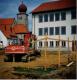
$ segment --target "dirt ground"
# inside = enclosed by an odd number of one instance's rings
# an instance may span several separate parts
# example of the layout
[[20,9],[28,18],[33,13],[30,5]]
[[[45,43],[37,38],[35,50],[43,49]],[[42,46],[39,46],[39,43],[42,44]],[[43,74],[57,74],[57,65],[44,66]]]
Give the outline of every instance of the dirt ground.
[[[60,55],[61,53],[60,58],[59,60],[59,53],[57,52],[58,53],[54,52],[46,52],[46,56],[44,51],[41,52],[41,57],[39,57],[34,60],[27,62],[4,62],[4,56],[5,58],[4,53],[4,51],[0,51],[0,78],[7,79],[8,77],[8,79],[12,78],[16,79],[17,78],[25,78],[21,76],[22,77],[19,77],[15,75],[14,75],[10,72],[13,71],[13,67],[21,67],[34,68],[40,66],[44,66],[45,68],[50,67],[54,66],[52,65],[56,65],[60,64],[62,67],[62,65],[66,66],[70,61],[72,61],[76,62],[76,55],[75,54],[77,53],[72,52],[72,54],[71,52],[69,56],[67,53],[61,52]],[[59,61],[60,59],[60,63]]]

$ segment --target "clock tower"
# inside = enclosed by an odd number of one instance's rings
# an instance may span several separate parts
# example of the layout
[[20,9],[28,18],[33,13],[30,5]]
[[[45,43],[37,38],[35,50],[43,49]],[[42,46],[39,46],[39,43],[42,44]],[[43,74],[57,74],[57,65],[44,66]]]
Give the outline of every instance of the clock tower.
[[24,25],[28,26],[28,14],[26,14],[27,9],[26,5],[22,2],[19,6],[18,10],[19,12],[17,15],[17,24],[24,24]]

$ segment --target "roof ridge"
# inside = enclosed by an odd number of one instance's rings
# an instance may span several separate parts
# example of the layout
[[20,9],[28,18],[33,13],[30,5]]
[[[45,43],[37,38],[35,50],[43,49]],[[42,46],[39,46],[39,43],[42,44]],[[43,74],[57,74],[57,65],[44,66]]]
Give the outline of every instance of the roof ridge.
[[43,4],[51,3],[60,2],[62,0],[58,0],[56,1],[50,1],[42,3]]
[[45,2],[40,5],[33,10],[32,9],[32,13],[35,13],[47,11],[57,10],[71,8],[76,7],[75,3],[76,4],[76,2],[75,2],[76,0],[56,0],[58,1]]
[[16,19],[14,18],[0,18],[1,19]]

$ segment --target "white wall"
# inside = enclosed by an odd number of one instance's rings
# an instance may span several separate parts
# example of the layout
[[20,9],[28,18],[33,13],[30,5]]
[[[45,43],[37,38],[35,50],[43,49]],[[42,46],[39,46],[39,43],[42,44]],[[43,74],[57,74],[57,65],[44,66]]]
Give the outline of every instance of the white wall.
[[4,34],[0,31],[0,41],[3,41],[3,47],[6,47],[8,45],[8,41]]
[[24,13],[25,14],[17,14],[17,24],[23,24],[28,26],[28,15]]
[[[60,35],[61,39],[67,40],[69,36],[70,40],[73,40],[74,36],[75,35],[71,35],[71,26],[73,25],[77,25],[76,21],[77,23],[77,19],[73,20],[71,20],[71,15],[70,11],[67,11],[66,14],[66,20],[62,21],[61,20],[59,21],[48,22],[50,21],[46,22],[39,23],[38,19],[39,21],[38,16],[38,14],[36,14],[32,16],[32,22],[33,20],[32,24],[33,23],[32,33],[36,35],[38,40],[39,39],[43,38],[43,36],[38,36],[38,29],[40,28],[42,28],[49,27],[47,28],[52,27],[56,27],[60,26],[58,27],[65,26],[66,26],[66,35],[61,35],[61,37]],[[52,38],[56,38],[56,39],[60,36],[54,35],[50,36],[49,34],[48,37]],[[66,43],[66,51],[68,47],[68,43]],[[77,33],[75,36],[75,37],[77,41]],[[70,50],[72,46],[71,44],[73,43],[70,43]],[[51,40],[48,40],[48,44],[49,42]],[[46,13],[41,13],[44,14]],[[49,33],[49,28],[48,31]],[[48,45],[50,45],[49,43]],[[60,16],[61,18],[61,15]],[[48,18],[49,20],[49,17]],[[55,18],[55,17],[54,16],[54,18]],[[44,18],[43,17],[43,19],[44,19]],[[37,44],[38,46],[38,43]],[[43,45],[44,47],[44,44]],[[54,47],[55,47],[55,46],[54,45]]]

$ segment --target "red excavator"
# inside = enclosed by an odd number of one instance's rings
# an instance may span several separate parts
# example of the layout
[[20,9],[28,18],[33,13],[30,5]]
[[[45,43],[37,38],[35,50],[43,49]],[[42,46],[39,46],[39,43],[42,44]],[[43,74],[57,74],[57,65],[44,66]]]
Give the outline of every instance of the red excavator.
[[34,59],[38,56],[40,56],[40,52],[36,50],[34,42],[36,41],[36,36],[32,34],[29,32],[30,33],[26,33],[24,37],[24,40],[16,39],[13,40],[13,44],[10,45],[5,48],[5,57],[4,61],[6,61],[13,62],[11,61],[15,62],[19,62],[24,61],[24,62]]

